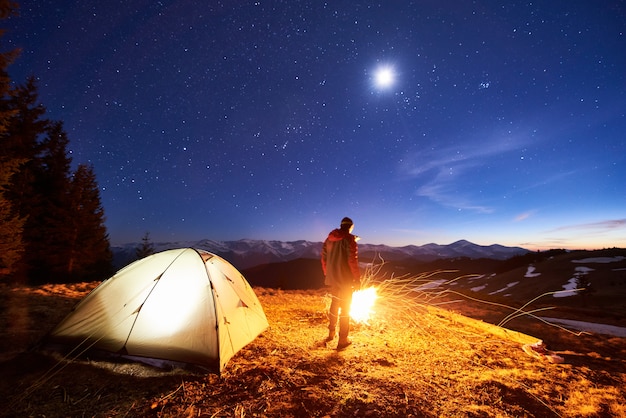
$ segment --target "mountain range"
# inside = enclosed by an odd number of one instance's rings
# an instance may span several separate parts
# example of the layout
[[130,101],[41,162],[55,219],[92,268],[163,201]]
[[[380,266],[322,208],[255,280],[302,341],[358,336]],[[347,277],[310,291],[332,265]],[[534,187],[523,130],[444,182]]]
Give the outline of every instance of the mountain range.
[[[257,240],[216,241],[206,239],[197,241],[151,243],[155,253],[169,249],[190,247],[209,251],[222,257],[239,269],[248,269],[256,266],[274,263],[286,262],[298,259],[314,259],[319,260],[323,243],[302,240],[296,241],[279,241]],[[481,258],[503,260],[530,252],[521,247],[508,247],[496,244],[487,246],[478,245],[465,240],[461,240],[448,245],[442,245],[431,243],[420,246],[413,245],[398,247],[370,244],[359,244],[359,258],[362,263],[380,259],[387,261],[405,261],[428,262],[440,259],[466,258],[475,259]],[[112,247],[114,267],[118,269],[135,260],[137,249],[141,247],[142,243],[129,243],[124,245]]]

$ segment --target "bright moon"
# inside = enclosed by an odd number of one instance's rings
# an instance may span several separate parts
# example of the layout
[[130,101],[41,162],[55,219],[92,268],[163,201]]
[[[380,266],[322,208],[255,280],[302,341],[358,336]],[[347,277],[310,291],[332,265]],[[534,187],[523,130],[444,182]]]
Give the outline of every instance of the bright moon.
[[394,74],[391,68],[387,67],[384,67],[377,70],[375,74],[374,80],[376,85],[380,88],[386,88],[392,85],[394,81]]

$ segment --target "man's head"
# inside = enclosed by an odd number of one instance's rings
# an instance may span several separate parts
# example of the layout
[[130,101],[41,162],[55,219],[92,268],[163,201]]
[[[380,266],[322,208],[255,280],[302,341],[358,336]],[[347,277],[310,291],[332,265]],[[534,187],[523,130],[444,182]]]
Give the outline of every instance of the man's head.
[[350,231],[353,229],[354,225],[353,221],[348,217],[344,217],[341,221],[340,227],[344,230]]

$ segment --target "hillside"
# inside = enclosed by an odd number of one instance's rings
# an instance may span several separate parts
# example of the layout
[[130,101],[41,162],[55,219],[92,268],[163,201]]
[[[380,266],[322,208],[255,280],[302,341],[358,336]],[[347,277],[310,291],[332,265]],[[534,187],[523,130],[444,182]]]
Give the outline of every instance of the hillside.
[[[527,318],[518,318],[516,327],[532,335],[497,332],[485,323],[423,304],[419,293],[412,297],[388,290],[376,306],[376,313],[368,325],[356,325],[352,331],[353,346],[338,353],[332,345],[321,342],[326,333],[326,298],[323,290],[286,291],[266,288],[255,288],[270,323],[270,328],[233,358],[221,376],[191,373],[179,370],[164,371],[133,363],[112,363],[90,358],[62,359],[57,355],[28,349],[65,315],[74,304],[97,283],[72,284],[34,287],[10,287],[0,284],[0,398],[5,404],[0,413],[8,417],[38,416],[55,417],[82,416],[105,417],[127,416],[142,417],[346,417],[350,416],[427,417],[559,417],[626,417],[626,395],[623,390],[626,380],[626,339],[592,334],[577,335]],[[494,305],[485,306],[462,302],[454,304],[453,310],[477,317],[505,318],[510,311]],[[532,336],[541,339],[565,361],[560,365],[527,354],[521,349],[524,343],[536,341]],[[429,297],[436,304],[444,303],[444,299]]]
[[[378,269],[377,277],[414,277],[424,273],[438,271],[437,279],[429,281],[429,293],[446,293],[446,299],[467,302],[472,299],[479,299],[483,304],[495,303],[517,308],[525,307],[525,311],[538,310],[538,314],[586,321],[590,320],[615,325],[623,325],[626,320],[626,249],[608,249],[593,251],[571,251],[557,250],[539,253],[529,253],[505,260],[487,259],[474,259],[467,257],[421,262],[408,260],[398,261],[384,261],[371,258]],[[299,259],[281,263],[272,263],[243,270],[244,275],[253,285],[291,290],[320,288],[324,280],[318,259]],[[590,285],[587,292],[567,292],[576,280]],[[371,263],[362,263],[363,272],[367,269]]]
[[[516,260],[509,260],[493,272],[463,279],[450,284],[449,288],[467,295],[479,295],[481,299],[519,306],[526,305],[526,310],[536,309],[538,315],[553,316],[622,325],[626,322],[626,251],[622,249],[607,249],[609,250],[563,252],[550,255],[529,254]],[[578,287],[581,291],[572,291]]]

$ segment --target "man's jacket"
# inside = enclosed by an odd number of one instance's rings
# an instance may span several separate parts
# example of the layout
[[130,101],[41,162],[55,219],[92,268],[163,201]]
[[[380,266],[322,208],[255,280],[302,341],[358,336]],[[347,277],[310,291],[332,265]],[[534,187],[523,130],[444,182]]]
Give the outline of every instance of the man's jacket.
[[335,229],[329,233],[328,237],[324,242],[321,255],[321,260],[322,268],[326,278],[325,281],[326,285],[339,288],[346,288],[354,286],[358,286],[360,278],[358,263],[358,251],[357,247],[356,236],[350,234],[347,230]]

